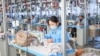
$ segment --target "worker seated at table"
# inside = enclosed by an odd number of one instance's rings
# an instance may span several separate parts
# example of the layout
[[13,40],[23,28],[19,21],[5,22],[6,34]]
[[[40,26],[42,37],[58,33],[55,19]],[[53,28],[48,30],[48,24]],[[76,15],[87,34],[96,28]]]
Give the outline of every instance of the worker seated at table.
[[78,19],[76,21],[75,25],[80,26],[84,26],[82,27],[87,26],[88,26],[88,21],[86,20],[85,22],[85,19],[83,15],[79,15]]
[[[55,16],[51,16],[48,20],[47,22],[50,28],[50,32],[45,35],[45,37],[47,40],[47,42],[52,43],[61,43],[61,38],[62,40],[61,33],[62,35],[61,30],[61,24],[59,22],[58,18]],[[67,42],[71,40],[75,40],[72,38],[71,37],[69,33],[66,33],[66,38],[67,36],[66,40],[67,38]]]
[[38,23],[39,21],[39,20],[38,16],[32,15],[32,24]]
[[31,19],[29,17],[26,22],[27,24],[31,24]]

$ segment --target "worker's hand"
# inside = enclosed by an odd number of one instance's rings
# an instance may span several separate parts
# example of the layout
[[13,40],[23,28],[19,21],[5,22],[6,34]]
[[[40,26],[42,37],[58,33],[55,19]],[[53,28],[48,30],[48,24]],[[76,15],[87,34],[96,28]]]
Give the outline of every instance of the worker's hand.
[[53,40],[52,39],[48,39],[47,42],[48,43],[53,43]]
[[71,40],[75,42],[77,39],[75,38],[71,38]]
[[80,22],[77,22],[76,25],[80,26]]

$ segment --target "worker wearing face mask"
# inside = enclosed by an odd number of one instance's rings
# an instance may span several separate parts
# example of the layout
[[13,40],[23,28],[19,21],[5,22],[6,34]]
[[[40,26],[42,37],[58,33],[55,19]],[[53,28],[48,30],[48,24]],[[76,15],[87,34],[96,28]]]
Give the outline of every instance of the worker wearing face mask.
[[[62,38],[61,35],[61,23],[60,25],[59,21],[56,16],[51,16],[48,20],[47,22],[50,28],[50,32],[45,35],[45,39],[46,38],[48,42],[55,43],[60,43]],[[66,34],[67,39],[66,37],[68,43],[69,40],[73,40],[72,39],[69,33],[66,33]]]
[[75,24],[79,26],[85,27],[83,26],[88,26],[88,21],[86,20],[85,22],[85,19],[83,15],[79,15],[78,19],[77,19]]

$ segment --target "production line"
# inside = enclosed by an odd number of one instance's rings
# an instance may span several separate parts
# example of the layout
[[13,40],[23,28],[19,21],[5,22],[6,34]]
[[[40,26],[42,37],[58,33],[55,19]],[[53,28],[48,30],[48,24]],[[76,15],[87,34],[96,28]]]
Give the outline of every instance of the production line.
[[0,18],[0,56],[88,56],[86,55],[90,56],[94,55],[95,56],[99,56],[100,54],[100,16],[100,12],[99,14],[100,8],[99,9],[100,3],[100,1],[98,0],[59,0],[1,0],[2,5],[1,3]]

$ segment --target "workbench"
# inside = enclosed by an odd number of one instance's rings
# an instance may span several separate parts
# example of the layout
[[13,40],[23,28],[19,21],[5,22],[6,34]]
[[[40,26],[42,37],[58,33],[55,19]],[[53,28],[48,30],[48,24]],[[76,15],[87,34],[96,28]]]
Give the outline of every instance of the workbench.
[[[16,44],[11,43],[8,45],[14,47],[12,48],[20,49],[21,50],[29,53],[37,56],[62,56],[62,54],[61,53],[53,54],[48,52],[48,49],[44,48],[44,46],[34,46],[22,47]],[[68,50],[65,52],[69,55],[67,56],[74,56],[75,55],[75,51],[73,50]],[[15,50],[15,52],[16,52],[16,51]],[[12,52],[12,54],[13,54],[13,53]]]

